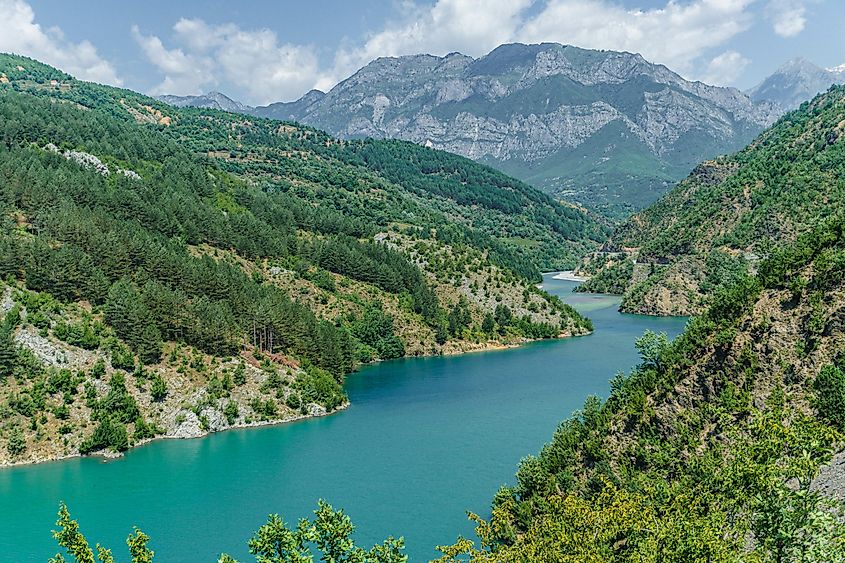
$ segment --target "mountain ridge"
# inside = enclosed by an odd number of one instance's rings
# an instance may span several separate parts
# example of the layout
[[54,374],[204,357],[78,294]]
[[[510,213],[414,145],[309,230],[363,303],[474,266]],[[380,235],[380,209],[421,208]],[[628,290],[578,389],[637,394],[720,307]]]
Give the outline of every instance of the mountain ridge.
[[783,107],[785,111],[797,108],[800,104],[811,99],[821,92],[826,91],[831,85],[845,83],[845,64],[824,70],[801,56],[788,61],[746,93],[753,99],[760,102],[765,101],[775,103]]
[[253,115],[288,119],[325,129],[342,138],[399,138],[445,150],[484,162],[552,193],[616,218],[652,202],[701,160],[741,148],[777,117],[778,110],[769,103],[755,104],[741,91],[687,81],[664,66],[650,63],[638,54],[590,50],[553,43],[532,44],[503,44],[478,60],[455,52],[442,57],[427,54],[377,58],[323,94],[310,93],[299,100],[251,109]]

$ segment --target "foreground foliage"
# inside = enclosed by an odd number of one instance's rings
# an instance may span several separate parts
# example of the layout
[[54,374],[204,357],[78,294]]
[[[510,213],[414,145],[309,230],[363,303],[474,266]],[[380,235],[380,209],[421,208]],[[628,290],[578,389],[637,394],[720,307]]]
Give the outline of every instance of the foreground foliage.
[[[351,536],[354,530],[351,519],[340,510],[334,510],[330,504],[320,500],[312,520],[301,519],[295,528],[289,528],[277,514],[269,515],[267,523],[260,527],[248,543],[249,551],[259,563],[310,563],[318,556],[320,561],[335,563],[406,563],[403,538],[388,538],[381,544],[367,550],[356,545]],[[80,530],[77,522],[71,518],[67,508],[62,502],[56,524],[60,530],[52,532],[60,547],[78,563],[95,563],[94,552]],[[136,530],[126,538],[132,563],[152,563],[155,553],[146,546],[150,538],[140,530]],[[111,551],[97,544],[96,550],[99,563],[115,563]],[[235,559],[226,554],[220,554],[219,563],[238,563]],[[64,563],[67,559],[58,553],[50,563]]]

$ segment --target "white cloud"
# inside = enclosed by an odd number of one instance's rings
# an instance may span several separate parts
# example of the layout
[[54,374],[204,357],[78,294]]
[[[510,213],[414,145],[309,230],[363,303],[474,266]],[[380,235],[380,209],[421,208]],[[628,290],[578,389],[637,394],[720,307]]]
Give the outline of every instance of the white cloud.
[[35,20],[35,15],[30,5],[22,0],[0,0],[0,18],[3,28],[0,38],[0,52],[9,52],[30,57],[55,66],[82,79],[122,86],[122,81],[111,64],[100,56],[94,46],[88,40],[75,43],[66,39],[61,29],[55,27],[44,30]]
[[696,60],[709,49],[720,46],[750,26],[751,17],[748,8],[754,0],[696,0],[684,4],[671,0],[663,7],[646,10],[625,8],[620,4],[603,0],[550,0],[545,8],[523,26],[518,35],[520,40],[527,42],[552,41],[576,45],[580,47],[628,51],[640,53],[648,60],[666,65],[677,72],[688,73],[694,69]]
[[736,51],[731,50],[722,53],[711,60],[708,64],[702,80],[708,84],[721,85],[727,85],[732,83],[735,79],[739,77],[745,68],[752,62]]
[[484,54],[499,44],[516,41],[528,43],[557,42],[598,49],[622,50],[639,53],[651,61],[663,64],[682,74],[695,74],[705,63],[701,58],[750,27],[753,19],[750,8],[756,0],[693,0],[682,3],[676,0],[667,0],[664,6],[651,9],[629,9],[616,0],[505,0],[439,0],[432,6],[408,5],[405,19],[388,24],[384,30],[369,36],[361,47],[339,49],[331,72],[324,73],[322,87],[328,87],[378,56],[399,55],[425,52],[440,55],[453,51],[476,56]]
[[[517,41],[531,43],[547,41],[571,44],[582,47],[636,52],[653,62],[661,63],[682,74],[715,77],[723,84],[732,80],[730,70],[748,63],[738,54],[729,51],[713,58],[715,52],[752,25],[754,0],[666,0],[656,8],[636,9],[626,7],[621,0],[437,0],[431,4],[408,0],[398,4],[401,15],[359,40],[344,39],[328,64],[320,64],[315,47],[283,43],[272,30],[244,30],[234,24],[210,25],[200,19],[180,19],[173,27],[172,45],[166,46],[159,37],[133,32],[138,43],[164,77],[153,93],[197,93],[216,87],[235,90],[233,94],[252,104],[294,99],[313,87],[326,90],[377,57],[426,53],[441,55],[456,51],[473,56],[483,55],[502,43]],[[795,4],[795,0],[769,0],[770,4],[780,2]]]
[[235,86],[243,92],[248,103],[262,104],[297,97],[318,82],[320,72],[316,55],[312,47],[280,43],[275,32],[267,29],[245,31],[235,24],[210,25],[200,19],[181,19],[173,26],[173,36],[177,47],[167,48],[158,36],[144,36],[137,27],[133,27],[133,36],[151,63],[165,75],[163,81],[152,90],[153,94],[196,94],[218,86],[222,83]]
[[340,48],[336,54],[333,69],[323,76],[323,81],[331,85],[377,57],[424,53],[442,55],[457,51],[470,56],[479,56],[485,54],[500,44],[514,40],[516,30],[521,24],[521,14],[536,0],[443,0],[439,0],[432,6],[422,6],[411,3],[404,5],[404,17],[388,23],[383,30],[369,35],[361,46]]
[[783,37],[792,37],[797,35],[804,30],[806,23],[806,6],[804,1],[800,0],[770,0],[767,5],[766,10],[767,17],[771,21],[774,31],[779,35]]
[[209,57],[187,54],[180,49],[166,49],[158,37],[142,35],[137,26],[133,26],[132,33],[134,39],[142,49],[147,58],[160,70],[165,74],[162,83],[155,87],[151,93],[158,94],[178,92],[184,94],[199,94],[208,86],[214,83],[213,64]]

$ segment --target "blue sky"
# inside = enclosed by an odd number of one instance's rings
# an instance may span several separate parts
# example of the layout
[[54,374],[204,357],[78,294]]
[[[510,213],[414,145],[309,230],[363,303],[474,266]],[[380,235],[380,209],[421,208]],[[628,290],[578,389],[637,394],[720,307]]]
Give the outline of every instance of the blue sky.
[[64,69],[79,77],[119,85],[148,93],[194,94],[216,89],[251,105],[295,99],[314,86],[325,90],[376,57],[426,52],[439,55],[455,51],[479,57],[501,43],[553,41],[587,47],[639,52],[689,78],[748,89],[790,58],[803,56],[823,67],[845,64],[845,0],[323,0],[301,1],[243,0],[239,1],[151,0],[137,4],[100,0],[70,2],[62,0],[0,0],[0,21],[4,22],[0,50],[29,55]]

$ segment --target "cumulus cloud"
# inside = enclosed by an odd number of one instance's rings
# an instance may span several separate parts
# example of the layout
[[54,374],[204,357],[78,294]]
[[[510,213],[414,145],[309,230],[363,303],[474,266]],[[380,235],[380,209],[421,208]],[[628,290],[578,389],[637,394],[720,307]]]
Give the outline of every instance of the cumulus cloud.
[[54,27],[44,29],[35,20],[35,15],[30,5],[23,0],[0,0],[0,19],[3,23],[3,30],[0,36],[0,52],[9,52],[27,56],[55,66],[79,78],[119,86],[123,83],[111,63],[100,56],[94,46],[89,41],[74,42],[67,39],[60,28]]
[[218,86],[222,83],[235,86],[244,93],[247,102],[260,104],[297,97],[319,80],[320,72],[315,49],[308,46],[280,43],[276,33],[268,29],[244,30],[233,24],[211,25],[200,19],[180,19],[173,27],[173,47],[166,47],[158,36],[143,34],[137,27],[133,27],[132,35],[150,62],[162,72],[164,79],[153,89],[152,94],[196,94]]
[[555,41],[590,48],[631,51],[642,54],[646,59],[663,64],[681,73],[691,73],[697,59],[709,49],[720,46],[750,26],[752,19],[748,9],[754,0],[696,0],[683,4],[671,0],[663,7],[652,9],[628,9],[617,3],[600,0],[550,0],[544,9],[524,25],[517,35],[524,42]]
[[792,37],[797,35],[804,30],[806,23],[806,6],[804,1],[800,0],[770,0],[767,5],[766,10],[766,15],[771,22],[774,30],[777,34],[783,37]]
[[731,50],[722,53],[711,60],[708,64],[702,79],[706,83],[717,85],[728,85],[738,78],[751,61],[736,51]]
[[361,46],[342,46],[336,53],[333,68],[322,77],[322,81],[330,86],[339,78],[344,77],[377,57],[424,53],[442,55],[457,51],[472,56],[483,55],[502,43],[513,41],[517,30],[522,22],[522,13],[533,4],[536,0],[486,0],[482,2],[470,0],[438,0],[433,6],[410,4],[405,4],[403,16],[388,23],[383,30],[368,35]]
[[[664,0],[656,7],[645,9],[626,7],[621,0],[437,0],[432,3],[410,0],[398,4],[400,13],[379,29],[357,40],[344,39],[334,53],[321,63],[315,47],[285,43],[271,30],[245,30],[234,24],[210,25],[200,19],[182,19],[174,25],[168,47],[158,36],[145,36],[137,30],[132,33],[152,64],[159,68],[164,78],[153,93],[198,93],[223,84],[252,103],[294,99],[312,87],[325,90],[377,57],[426,53],[441,55],[456,51],[473,56],[481,56],[504,42],[559,42],[590,48],[631,51],[688,76],[717,77],[722,84],[731,80],[730,70],[748,64],[740,54],[729,51],[712,58],[726,43],[752,25],[755,0]],[[769,4],[798,5],[798,0],[768,0]]]

